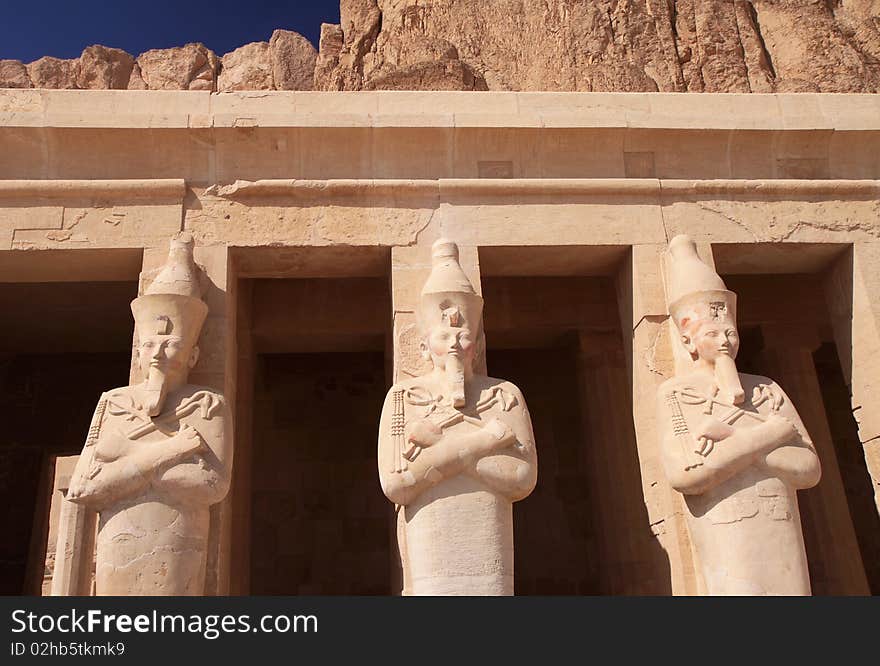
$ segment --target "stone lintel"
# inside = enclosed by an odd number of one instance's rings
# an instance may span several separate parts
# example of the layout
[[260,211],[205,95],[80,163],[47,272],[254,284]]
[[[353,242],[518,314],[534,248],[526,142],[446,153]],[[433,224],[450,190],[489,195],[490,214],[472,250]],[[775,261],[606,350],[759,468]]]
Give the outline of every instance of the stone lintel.
[[257,127],[450,127],[571,128],[724,130],[729,129],[779,130],[880,130],[880,100],[872,94],[723,94],[633,93],[461,92],[451,91],[417,92],[395,91],[361,92],[255,91],[224,93],[181,91],[94,91],[25,89],[0,92],[0,124],[12,127],[214,128],[249,129]]

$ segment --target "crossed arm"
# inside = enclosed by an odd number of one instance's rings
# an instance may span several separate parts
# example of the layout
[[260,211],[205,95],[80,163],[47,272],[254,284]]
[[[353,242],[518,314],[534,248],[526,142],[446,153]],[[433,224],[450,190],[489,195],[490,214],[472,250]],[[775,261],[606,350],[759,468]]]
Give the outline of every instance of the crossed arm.
[[[750,466],[761,464],[797,488],[811,487],[819,481],[820,469],[817,456],[800,419],[787,397],[782,393],[782,409],[769,415],[765,421],[751,428],[734,430],[719,422],[713,424],[711,418],[696,426],[697,431],[677,435],[673,432],[672,417],[666,399],[665,392],[661,392],[658,407],[658,422],[663,426],[662,455],[665,472],[673,488],[684,494],[703,494]],[[727,431],[723,437],[715,439],[716,444],[700,466],[688,467],[684,449],[687,446],[695,447],[700,438],[713,431]]]
[[[666,391],[661,391],[658,407],[658,421],[663,429],[662,453],[664,469],[672,487],[687,495],[699,495],[710,490],[751,465],[761,465],[796,488],[810,488],[818,483],[821,472],[818,457],[801,419],[791,402],[778,386],[774,385],[774,391],[778,391],[780,409],[769,414],[765,421],[751,428],[735,430],[711,417],[692,427],[692,432],[676,435],[672,430],[672,416],[666,398]],[[708,437],[717,443],[698,467],[688,466],[684,450],[686,446],[694,446]]]
[[125,452],[114,460],[103,460],[95,453],[100,441],[87,444],[75,470],[67,496],[68,500],[100,509],[128,497],[135,496],[152,487],[173,497],[183,504],[212,504],[221,500],[228,490],[231,464],[231,433],[227,432],[228,409],[224,402],[222,412],[212,418],[198,422],[199,429],[184,425],[177,434],[155,442],[133,442],[120,432],[110,431],[101,434],[100,438],[116,438],[108,448]]
[[410,437],[422,447],[419,455],[400,472],[394,472],[396,455],[390,433],[392,403],[390,391],[380,419],[379,450],[379,474],[383,492],[393,502],[400,505],[410,504],[424,491],[446,479],[462,474],[473,476],[500,493],[515,501],[528,495],[535,486],[537,470],[535,449],[530,420],[521,395],[512,426],[498,419],[493,419],[477,430],[465,433],[445,432],[427,420],[416,423],[410,432]]

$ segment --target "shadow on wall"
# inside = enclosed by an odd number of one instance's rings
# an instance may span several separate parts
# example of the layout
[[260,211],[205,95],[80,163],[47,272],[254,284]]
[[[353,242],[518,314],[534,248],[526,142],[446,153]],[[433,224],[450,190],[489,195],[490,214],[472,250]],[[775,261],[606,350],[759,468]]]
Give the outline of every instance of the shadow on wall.
[[[575,346],[547,349],[490,350],[490,374],[515,382],[525,394],[532,419],[539,455],[538,485],[530,497],[514,505],[515,537],[515,586],[517,595],[671,595],[669,559],[651,532],[643,499],[635,441],[626,392],[620,390],[625,386],[625,367],[621,354],[618,362],[606,356],[579,363]],[[619,410],[621,419],[613,418]]]

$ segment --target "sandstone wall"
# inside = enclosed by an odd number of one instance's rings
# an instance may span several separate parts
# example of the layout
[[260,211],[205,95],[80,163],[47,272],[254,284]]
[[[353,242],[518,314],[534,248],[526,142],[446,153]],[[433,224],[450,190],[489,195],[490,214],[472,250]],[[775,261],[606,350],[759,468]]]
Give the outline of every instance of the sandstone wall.
[[118,49],[90,45],[77,60],[45,57],[26,65],[16,60],[0,60],[0,87],[228,90],[491,90],[530,91],[823,92],[877,92],[880,87],[880,0],[341,0],[341,23],[322,25],[319,52],[299,33],[277,29],[268,42],[249,43],[221,57],[200,44],[149,51],[135,58]]

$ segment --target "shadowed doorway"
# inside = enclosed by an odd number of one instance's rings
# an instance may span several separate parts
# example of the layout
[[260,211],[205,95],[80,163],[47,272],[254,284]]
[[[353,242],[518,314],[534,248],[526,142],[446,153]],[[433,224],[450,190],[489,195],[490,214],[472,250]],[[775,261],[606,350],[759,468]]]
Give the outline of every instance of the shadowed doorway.
[[605,276],[487,276],[483,277],[488,374],[514,382],[522,390],[531,415],[538,454],[538,482],[533,495],[514,505],[515,594],[568,595],[670,594],[669,561],[650,529],[642,490],[614,281]]
[[[124,281],[0,283],[0,303],[4,324],[0,340],[0,421],[5,425],[0,440],[0,523],[5,531],[0,547],[0,594],[47,594],[53,571],[55,544],[49,533],[56,457],[80,455],[94,410],[102,391],[128,384],[133,328],[129,302],[137,296],[137,280]],[[132,254],[128,273],[136,278],[140,262],[140,253]]]
[[240,366],[240,380],[250,376],[250,394],[244,390],[238,410],[249,409],[250,426],[244,421],[239,425],[250,430],[238,443],[249,450],[249,538],[248,594],[332,595],[389,594],[392,590],[394,553],[393,508],[381,492],[376,467],[377,426],[387,388],[386,341],[390,300],[386,278],[363,278],[247,280],[241,282],[253,359]]

